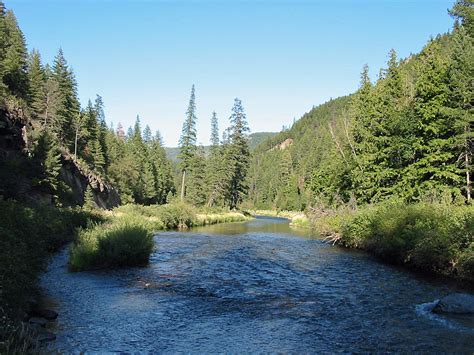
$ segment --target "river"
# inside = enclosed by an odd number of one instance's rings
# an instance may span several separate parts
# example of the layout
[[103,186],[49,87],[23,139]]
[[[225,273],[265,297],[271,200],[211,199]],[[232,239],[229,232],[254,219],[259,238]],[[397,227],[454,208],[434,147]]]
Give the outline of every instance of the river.
[[149,267],[102,271],[71,273],[67,271],[67,250],[57,253],[40,281],[49,305],[60,314],[52,330],[57,336],[57,340],[47,345],[49,350],[64,352],[183,352],[187,353],[246,352],[312,353],[317,352],[457,352],[472,353],[474,349],[474,329],[469,319],[434,316],[429,310],[431,302],[455,290],[453,286],[380,263],[363,252],[351,251],[329,245],[303,231],[291,229],[285,219],[261,217],[245,223],[226,224],[197,228],[186,232],[164,232],[155,236],[156,250],[151,256]]

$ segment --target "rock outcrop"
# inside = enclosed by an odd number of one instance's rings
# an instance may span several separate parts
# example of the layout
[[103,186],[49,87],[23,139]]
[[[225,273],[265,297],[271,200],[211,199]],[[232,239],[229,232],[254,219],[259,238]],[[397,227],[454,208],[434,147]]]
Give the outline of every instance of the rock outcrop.
[[[0,109],[0,195],[41,204],[53,204],[53,195],[45,189],[34,185],[35,177],[31,167],[31,156],[33,145],[28,139],[34,129],[30,121],[21,109]],[[100,208],[108,209],[118,206],[120,202],[120,198],[116,189],[109,183],[96,174],[85,167],[81,167],[67,150],[63,150],[61,159],[62,165],[60,173],[61,178],[70,190],[68,201],[62,201],[64,205],[82,205],[84,201],[84,195],[87,185],[91,186],[95,201]]]
[[62,167],[60,173],[62,180],[71,188],[73,201],[77,204],[83,205],[84,201],[84,194],[88,185],[90,185],[94,194],[95,201],[98,206],[105,209],[109,209],[118,206],[120,203],[120,198],[118,193],[112,185],[102,179],[91,171],[81,165],[74,160],[73,156],[63,151],[62,158]]
[[290,147],[294,143],[293,139],[289,138],[288,138],[284,140],[284,141],[270,149],[270,151],[277,150],[284,150]]
[[438,313],[463,314],[474,314],[474,295],[469,294],[465,293],[455,293],[444,297],[441,299],[439,301],[433,309],[433,312]]

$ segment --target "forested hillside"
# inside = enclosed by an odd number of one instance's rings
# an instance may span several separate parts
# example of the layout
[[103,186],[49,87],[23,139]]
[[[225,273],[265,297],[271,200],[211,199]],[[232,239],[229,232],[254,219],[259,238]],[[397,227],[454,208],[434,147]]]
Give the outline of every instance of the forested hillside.
[[[77,85],[73,71],[67,62],[63,52],[60,48],[52,64],[43,64],[39,51],[35,50],[28,53],[24,37],[17,23],[14,13],[0,2],[0,102],[3,140],[0,162],[1,180],[0,191],[1,196],[23,199],[35,196],[36,202],[54,203],[58,205],[69,205],[82,204],[86,196],[98,202],[99,196],[106,185],[110,191],[117,189],[122,202],[153,203],[162,203],[166,201],[166,196],[174,191],[170,164],[166,158],[159,133],[153,136],[149,128],[141,129],[139,120],[126,136],[121,125],[115,130],[107,126],[103,108],[104,104],[100,95],[81,108],[77,93]],[[9,136],[13,136],[18,149],[12,151]],[[74,169],[65,169],[66,164],[72,164]],[[81,179],[73,178],[80,171]]]
[[471,201],[471,178],[472,174],[474,85],[473,10],[471,2],[456,2],[450,14],[457,19],[452,32],[432,38],[420,53],[403,59],[398,58],[394,49],[390,51],[386,68],[381,70],[375,82],[371,81],[367,65],[362,69],[360,89],[353,95],[333,100],[313,109],[286,131],[260,145],[254,154],[251,165],[249,202],[259,208],[304,209],[308,206],[329,206],[336,207],[349,202],[361,204],[378,202],[390,199],[400,199],[406,202],[437,201],[464,203]]

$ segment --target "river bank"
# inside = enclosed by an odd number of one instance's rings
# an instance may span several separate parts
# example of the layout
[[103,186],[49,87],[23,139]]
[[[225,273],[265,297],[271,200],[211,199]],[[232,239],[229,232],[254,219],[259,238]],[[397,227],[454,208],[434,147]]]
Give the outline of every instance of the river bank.
[[433,273],[460,280],[470,284],[474,283],[474,207],[441,204],[423,203],[409,205],[395,202],[353,209],[344,207],[337,210],[314,211],[308,215],[313,231],[323,237],[329,242],[348,248],[364,250],[376,256],[385,262],[402,265],[414,269]]
[[300,211],[274,210],[246,210],[246,212],[253,216],[257,216],[276,217],[285,218],[290,220],[290,226],[294,227],[303,228],[311,228],[311,224],[309,219],[305,213]]
[[[37,347],[38,330],[43,333],[43,326],[32,326],[30,321],[36,310],[39,297],[38,277],[45,269],[50,256],[65,245],[72,242],[78,243],[81,235],[89,233],[93,230],[99,231],[118,223],[144,226],[146,234],[150,234],[155,231],[227,222],[245,221],[250,218],[242,213],[222,210],[198,209],[184,205],[148,206],[128,205],[117,208],[113,211],[47,207],[49,206],[29,207],[17,202],[0,200],[0,213],[2,220],[0,227],[0,283],[1,287],[0,298],[0,353],[22,352]],[[159,216],[156,211],[160,211]]]

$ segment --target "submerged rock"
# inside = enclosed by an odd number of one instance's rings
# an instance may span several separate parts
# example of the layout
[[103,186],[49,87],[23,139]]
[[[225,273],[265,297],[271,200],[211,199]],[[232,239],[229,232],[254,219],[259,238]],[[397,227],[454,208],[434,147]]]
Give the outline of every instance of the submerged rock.
[[54,311],[46,309],[36,309],[31,312],[30,311],[30,315],[37,317],[44,318],[47,320],[54,320],[58,317],[58,313]]
[[474,295],[469,294],[465,293],[455,293],[444,297],[440,300],[438,302],[433,309],[433,312],[438,313],[443,313],[466,314],[474,314]]

